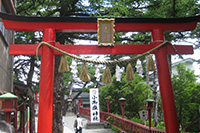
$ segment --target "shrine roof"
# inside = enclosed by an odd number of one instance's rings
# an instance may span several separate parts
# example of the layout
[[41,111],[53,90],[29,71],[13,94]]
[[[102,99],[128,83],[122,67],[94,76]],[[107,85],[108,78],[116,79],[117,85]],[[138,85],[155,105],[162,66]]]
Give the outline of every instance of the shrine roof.
[[[0,13],[0,18],[2,18],[3,23],[6,29],[17,31],[24,31],[29,32],[42,31],[49,28],[53,29],[57,32],[65,32],[88,33],[97,32],[97,17],[41,17],[25,16],[21,16],[3,13]],[[150,32],[154,29],[160,29],[164,31],[171,32],[176,32],[192,30],[196,28],[197,23],[200,19],[200,16],[194,16],[194,17],[172,18],[144,18],[116,17],[115,20],[115,32]]]
[[10,99],[19,98],[17,96],[13,94],[8,92],[8,93],[1,95],[0,94],[0,98],[12,98]]
[[[91,23],[97,22],[97,17],[46,17],[28,16],[22,16],[10,14],[4,13],[0,13],[0,18],[2,18],[8,20],[17,21],[34,22],[80,22],[84,23],[84,22],[88,23],[92,22]],[[191,16],[193,17],[188,17],[170,18],[159,18],[141,17],[135,18],[137,17],[113,17],[111,18],[115,18],[115,23],[180,23],[195,22],[199,22],[200,20],[200,16]],[[99,17],[102,18],[107,18],[105,17]]]

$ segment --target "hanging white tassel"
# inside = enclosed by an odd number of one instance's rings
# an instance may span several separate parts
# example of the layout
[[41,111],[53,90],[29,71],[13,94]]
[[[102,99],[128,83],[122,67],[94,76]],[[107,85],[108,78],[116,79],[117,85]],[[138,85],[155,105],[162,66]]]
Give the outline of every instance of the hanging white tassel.
[[70,67],[71,69],[72,74],[73,72],[73,79],[75,79],[79,76],[77,76],[78,71],[77,68],[77,64],[75,60],[72,60],[72,63]]
[[121,75],[123,74],[120,74],[124,71],[124,67],[120,68],[117,64],[116,66],[116,70],[115,68],[116,74],[115,72],[116,81],[121,81]]
[[142,77],[143,77],[142,73],[143,75],[143,71],[142,62],[138,59],[136,63],[136,67],[135,65],[136,69],[136,70],[139,74],[138,75]]
[[100,81],[100,78],[102,74],[101,74],[99,69],[97,65],[95,66],[96,68],[95,73],[96,81]]

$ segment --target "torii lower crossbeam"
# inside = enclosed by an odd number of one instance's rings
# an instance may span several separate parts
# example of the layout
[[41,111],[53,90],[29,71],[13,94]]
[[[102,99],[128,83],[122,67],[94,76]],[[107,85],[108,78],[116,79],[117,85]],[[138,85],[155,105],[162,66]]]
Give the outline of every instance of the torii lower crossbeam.
[[[175,19],[151,18],[116,18],[116,24],[115,28],[116,32],[131,32],[135,31],[140,32],[151,32],[154,43],[151,43],[147,45],[117,45],[113,47],[98,47],[97,45],[93,46],[87,45],[88,46],[62,45],[58,43],[54,43],[55,39],[55,32],[97,32],[97,27],[96,18],[86,18],[54,17],[26,17],[10,15],[0,13],[1,18],[2,16],[4,24],[7,29],[18,31],[43,31],[43,41],[48,42],[53,45],[67,52],[74,54],[141,54],[158,45],[160,41],[164,41],[164,37],[163,33],[166,31],[170,32],[175,31],[180,31],[191,30],[196,27],[197,22],[195,17]],[[52,121],[53,93],[54,71],[54,55],[59,53],[53,50],[47,46],[42,46],[40,53],[42,57],[41,62],[41,74],[40,87],[39,108],[38,133],[52,133]],[[167,133],[179,133],[179,128],[177,118],[171,81],[169,69],[168,62],[167,54],[176,54],[170,45],[166,45],[152,52],[152,53],[156,55],[156,62],[158,74],[162,104],[164,114],[164,118],[166,130]],[[31,55],[35,54],[36,49],[37,45],[10,45],[10,55],[19,55],[21,54],[26,55]],[[193,50],[192,46],[178,46],[177,44],[176,48],[178,54],[192,54]]]

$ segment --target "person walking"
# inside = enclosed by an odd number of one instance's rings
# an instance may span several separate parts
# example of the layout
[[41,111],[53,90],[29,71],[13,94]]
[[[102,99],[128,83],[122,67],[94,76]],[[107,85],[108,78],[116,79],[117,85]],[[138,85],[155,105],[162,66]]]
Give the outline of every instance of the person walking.
[[77,119],[75,120],[74,125],[75,133],[82,133],[83,123],[82,117],[81,119],[79,115],[77,115]]

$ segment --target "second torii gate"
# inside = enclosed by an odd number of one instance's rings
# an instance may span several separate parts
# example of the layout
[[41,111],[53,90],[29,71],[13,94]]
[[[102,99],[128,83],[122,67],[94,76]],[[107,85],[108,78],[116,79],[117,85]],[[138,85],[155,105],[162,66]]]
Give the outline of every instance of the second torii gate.
[[[164,41],[164,32],[182,31],[191,30],[195,28],[197,23],[196,17],[168,19],[170,18],[115,18],[115,32],[151,32],[153,41],[148,44],[138,45],[117,45],[113,47],[99,47],[96,45],[62,45],[58,42],[55,42],[56,32],[75,32],[82,33],[97,32],[97,18],[85,18],[63,17],[27,17],[11,15],[0,13],[0,17],[2,18],[5,28],[10,30],[19,31],[25,31],[29,32],[42,31],[43,33],[43,41],[48,43],[69,53],[74,54],[140,54],[144,53],[160,44]],[[42,55],[41,62],[40,96],[39,103],[39,110],[38,129],[38,133],[52,133],[53,94],[54,74],[54,54],[62,54],[58,52],[45,45],[44,44],[38,53]],[[173,48],[169,45],[166,45],[152,52],[156,57],[156,62],[158,74],[162,104],[164,114],[164,118],[166,130],[167,133],[179,133],[179,128],[174,100],[173,90],[172,89],[171,78],[169,70],[168,59],[167,54],[176,54]],[[36,55],[36,49],[39,44],[23,45],[25,44],[10,45],[10,55]],[[173,45],[177,50],[178,54],[193,54],[193,47],[191,46]]]

